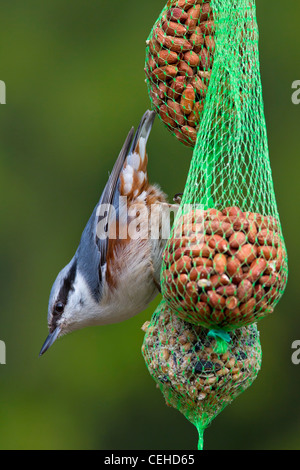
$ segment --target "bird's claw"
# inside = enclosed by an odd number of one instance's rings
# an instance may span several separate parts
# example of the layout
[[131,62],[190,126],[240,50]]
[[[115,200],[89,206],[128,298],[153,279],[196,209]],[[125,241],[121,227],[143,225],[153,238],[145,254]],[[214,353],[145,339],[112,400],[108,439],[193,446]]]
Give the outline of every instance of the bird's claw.
[[181,202],[182,197],[180,197],[184,194],[182,193],[176,193],[173,198],[173,201],[178,204],[182,203]]

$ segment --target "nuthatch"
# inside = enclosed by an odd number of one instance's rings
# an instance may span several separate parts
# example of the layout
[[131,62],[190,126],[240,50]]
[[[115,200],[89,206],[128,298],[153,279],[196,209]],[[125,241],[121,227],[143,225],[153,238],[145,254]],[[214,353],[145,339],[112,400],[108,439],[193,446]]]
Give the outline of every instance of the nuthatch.
[[[83,232],[76,253],[70,262],[58,275],[51,290],[48,309],[48,320],[49,334],[41,350],[40,355],[44,354],[58,337],[84,327],[121,322],[143,311],[159,292],[162,253],[166,240],[160,237],[148,237],[148,228],[144,229],[143,218],[147,220],[147,226],[152,205],[167,205],[165,195],[158,186],[148,184],[146,145],[155,116],[154,112],[146,111],[134,136],[134,128],[130,130],[100,199],[93,212]],[[128,228],[134,212],[144,215],[133,237],[128,235]],[[120,238],[120,232],[127,234]]]

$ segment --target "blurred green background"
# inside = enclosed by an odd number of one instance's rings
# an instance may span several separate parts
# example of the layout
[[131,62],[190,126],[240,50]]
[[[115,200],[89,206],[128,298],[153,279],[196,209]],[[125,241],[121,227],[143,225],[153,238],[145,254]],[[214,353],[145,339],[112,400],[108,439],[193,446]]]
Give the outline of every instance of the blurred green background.
[[[83,0],[14,1],[1,4],[0,37],[0,77],[7,85],[7,104],[0,106],[1,276],[1,308],[0,339],[7,343],[7,365],[0,366],[0,449],[195,449],[197,444],[196,430],[179,412],[166,407],[162,396],[149,375],[140,352],[143,336],[140,326],[151,317],[159,298],[142,314],[121,324],[82,330],[62,339],[40,360],[37,355],[47,334],[46,315],[49,291],[58,271],[70,260],[76,248],[83,228],[100,194],[130,126],[137,125],[142,114],[150,104],[144,79],[145,40],[164,4],[164,0],[115,2]],[[287,289],[274,315],[259,324],[263,353],[263,366],[257,380],[252,387],[219,415],[205,434],[205,449],[300,449],[299,404],[300,367],[291,363],[292,341],[300,339],[299,302],[299,225],[298,218],[300,158],[299,153],[300,107],[291,103],[292,82],[300,78],[298,57],[300,42],[298,27],[300,4],[294,0],[288,8],[279,0],[268,0],[257,4],[260,33],[260,57],[271,162],[278,205],[289,255],[290,276]],[[151,180],[159,183],[170,196],[183,189],[192,152],[179,143],[157,119],[148,146],[150,159],[149,170]]]

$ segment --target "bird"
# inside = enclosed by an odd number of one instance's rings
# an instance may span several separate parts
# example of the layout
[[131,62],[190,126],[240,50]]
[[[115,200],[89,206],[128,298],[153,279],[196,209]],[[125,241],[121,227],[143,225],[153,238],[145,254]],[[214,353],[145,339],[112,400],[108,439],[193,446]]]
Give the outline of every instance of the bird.
[[170,209],[176,212],[177,206],[167,203],[167,197],[158,185],[149,183],[147,170],[148,156],[146,150],[146,145],[152,128],[156,113],[148,110],[144,114],[135,133],[133,126],[129,132],[100,198],[82,233],[79,245],[72,259],[58,274],[50,292],[48,307],[48,324],[49,334],[40,351],[41,357],[59,337],[88,326],[111,324],[121,322],[143,311],[160,291],[160,272],[163,252],[168,236],[162,237],[162,219],[153,217],[159,223],[155,236],[151,237],[149,226],[150,215],[155,213],[154,209]]

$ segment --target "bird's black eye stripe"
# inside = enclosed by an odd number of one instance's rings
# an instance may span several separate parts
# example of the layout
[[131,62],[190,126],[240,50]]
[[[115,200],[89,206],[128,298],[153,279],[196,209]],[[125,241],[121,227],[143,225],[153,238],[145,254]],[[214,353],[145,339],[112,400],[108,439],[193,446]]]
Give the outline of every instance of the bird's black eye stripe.
[[71,290],[73,290],[73,284],[75,279],[77,266],[75,261],[73,265],[72,265],[68,274],[68,277],[65,278],[57,297],[57,300],[53,307],[53,315],[57,317],[59,317],[63,313],[65,306],[67,303],[68,297]]
[[67,303],[67,301],[70,290],[74,289],[73,288],[73,284],[75,279],[77,264],[76,266],[76,262],[75,261],[70,270],[68,274],[68,277],[65,278],[62,286],[58,294],[57,298],[57,302],[62,302],[65,306]]

